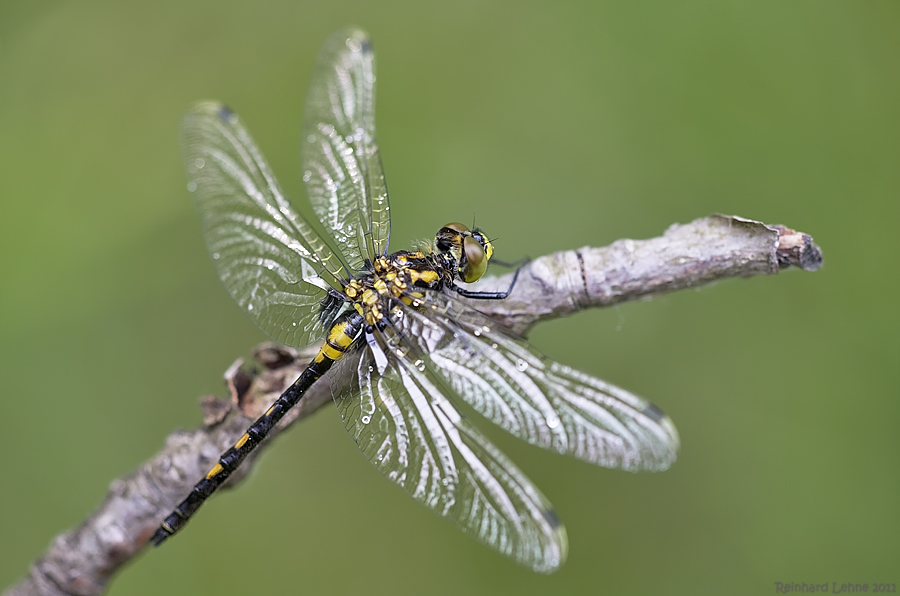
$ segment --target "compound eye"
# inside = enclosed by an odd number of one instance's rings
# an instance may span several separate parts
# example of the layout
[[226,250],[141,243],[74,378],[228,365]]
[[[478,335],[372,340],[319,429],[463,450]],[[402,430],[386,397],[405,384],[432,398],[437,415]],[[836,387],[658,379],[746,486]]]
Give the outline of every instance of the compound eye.
[[463,281],[467,283],[471,283],[476,281],[482,277],[486,270],[488,262],[483,246],[476,240],[470,236],[464,238],[463,246],[465,254],[465,266],[460,272],[460,276]]
[[461,234],[466,234],[470,231],[468,227],[461,223],[457,222],[452,222],[443,226],[443,228],[448,228],[457,232]]

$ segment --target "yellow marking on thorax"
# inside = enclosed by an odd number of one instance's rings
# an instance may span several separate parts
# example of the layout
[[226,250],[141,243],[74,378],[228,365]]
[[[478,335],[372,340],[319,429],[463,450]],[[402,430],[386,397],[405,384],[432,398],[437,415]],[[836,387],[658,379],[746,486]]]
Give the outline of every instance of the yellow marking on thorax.
[[370,325],[374,325],[382,319],[383,315],[378,305],[374,304],[368,308],[365,316],[366,320]]
[[375,260],[373,264],[373,267],[376,272],[379,273],[390,269],[390,264],[388,260],[382,257]]
[[344,294],[352,300],[356,298],[360,293],[363,289],[362,284],[357,280],[353,278],[344,288]]
[[407,289],[408,285],[402,276],[397,276],[392,279],[391,291],[394,297],[400,297],[406,289]]
[[422,271],[412,270],[409,271],[411,281],[415,284],[416,282],[421,281],[427,284],[436,283],[439,279],[438,272],[432,269]]

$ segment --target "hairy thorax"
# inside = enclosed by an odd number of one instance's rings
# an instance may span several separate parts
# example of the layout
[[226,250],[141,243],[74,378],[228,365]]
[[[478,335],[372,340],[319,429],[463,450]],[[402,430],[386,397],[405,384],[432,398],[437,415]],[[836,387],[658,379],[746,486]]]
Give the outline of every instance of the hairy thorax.
[[437,255],[420,252],[400,251],[373,261],[371,272],[358,278],[351,280],[344,288],[344,294],[353,304],[369,325],[377,325],[382,322],[397,299],[408,306],[418,306],[417,301],[424,297],[422,290],[439,290],[449,281],[447,277],[453,274]]

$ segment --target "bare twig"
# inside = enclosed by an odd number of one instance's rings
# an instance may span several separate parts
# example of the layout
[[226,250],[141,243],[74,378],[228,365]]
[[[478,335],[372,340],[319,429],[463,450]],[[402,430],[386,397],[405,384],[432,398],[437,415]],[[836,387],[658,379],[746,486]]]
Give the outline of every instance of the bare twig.
[[[714,215],[683,225],[673,225],[660,237],[641,241],[621,240],[605,248],[585,248],[539,257],[522,268],[512,296],[502,301],[478,301],[477,308],[522,335],[538,321],[567,315],[588,307],[607,306],[728,278],[772,274],[791,266],[814,272],[822,263],[821,252],[809,236],[786,228],[730,216]],[[194,431],[178,431],[169,436],[163,449],[131,475],[113,482],[104,503],[76,529],[59,535],[21,583],[4,593],[8,596],[89,596],[101,594],[117,569],[142,550],[161,521],[217,459],[300,373],[316,348],[299,351],[264,343],[253,353],[260,371],[247,372],[238,360],[226,373],[231,400],[203,399],[204,425]],[[281,421],[273,435],[331,401],[331,381],[327,376],[306,394],[300,404]],[[225,486],[234,486],[245,476],[262,449],[255,450]],[[479,282],[479,290],[505,289],[513,274]]]
[[[791,266],[812,272],[822,266],[822,254],[810,236],[779,225],[769,225],[735,216],[713,215],[685,224],[673,224],[662,236],[646,240],[623,239],[603,248],[586,247],[576,250],[559,252],[536,259],[522,269],[513,294],[504,301],[479,301],[477,308],[523,336],[537,322],[571,314],[590,307],[604,307],[682,289],[695,287],[725,278],[772,274]],[[507,288],[513,276],[509,275],[480,281],[478,289],[487,291]]]

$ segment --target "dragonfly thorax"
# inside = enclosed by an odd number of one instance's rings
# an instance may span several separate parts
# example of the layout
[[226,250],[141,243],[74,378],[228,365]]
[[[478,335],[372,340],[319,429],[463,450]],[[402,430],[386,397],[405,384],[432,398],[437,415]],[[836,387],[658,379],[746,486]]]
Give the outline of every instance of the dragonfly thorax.
[[461,223],[450,223],[441,228],[436,235],[433,249],[430,253],[402,251],[374,259],[369,273],[350,280],[344,287],[344,294],[369,325],[376,325],[382,322],[398,299],[408,306],[416,306],[426,290],[437,291],[453,285],[456,280],[472,283],[482,277],[493,252],[493,246],[480,229],[470,230]]
[[369,325],[376,325],[383,321],[397,299],[410,306],[415,306],[417,300],[424,297],[423,290],[440,290],[449,280],[449,273],[435,255],[418,252],[400,251],[389,255],[375,259],[369,273],[350,280],[344,287],[344,294]]

